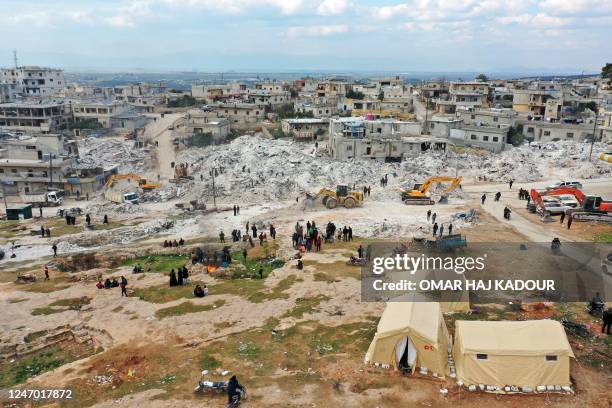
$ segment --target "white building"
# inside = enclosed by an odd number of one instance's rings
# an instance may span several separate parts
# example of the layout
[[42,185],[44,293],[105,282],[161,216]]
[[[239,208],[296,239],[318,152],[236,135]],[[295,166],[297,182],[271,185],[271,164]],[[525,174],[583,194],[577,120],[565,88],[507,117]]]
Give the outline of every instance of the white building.
[[198,134],[196,133],[210,134],[215,142],[219,142],[225,140],[230,133],[230,121],[226,119],[222,118],[211,117],[210,113],[199,109],[192,109],[187,112],[186,119],[186,128],[188,134]]
[[33,96],[40,97],[48,97],[63,89],[65,82],[63,70],[57,69],[33,66],[22,66],[24,67],[0,69],[0,83],[12,85],[12,89],[16,95],[27,97]]
[[507,142],[507,138],[508,128],[499,128],[480,126],[464,126],[463,128],[457,129],[451,129],[450,134],[450,138],[455,144],[470,147],[476,147],[485,149],[497,153],[505,149]]
[[105,128],[111,128],[111,119],[113,116],[126,113],[130,108],[128,104],[124,102],[112,100],[76,100],[71,103],[73,116],[76,122],[95,119]]
[[[523,124],[523,136],[530,141],[547,142],[552,142],[562,140],[575,140],[581,142],[592,137],[594,128],[593,124],[576,124],[554,123],[539,121],[528,121]],[[601,132],[600,128],[597,133]]]
[[17,102],[0,104],[0,128],[11,131],[21,131],[27,133],[48,133],[65,127],[68,123],[71,116],[69,106],[61,102],[56,102]]
[[294,119],[283,119],[281,122],[281,128],[284,133],[294,138],[294,140],[316,140],[320,137],[325,137],[329,128],[329,119],[321,118],[296,118]]

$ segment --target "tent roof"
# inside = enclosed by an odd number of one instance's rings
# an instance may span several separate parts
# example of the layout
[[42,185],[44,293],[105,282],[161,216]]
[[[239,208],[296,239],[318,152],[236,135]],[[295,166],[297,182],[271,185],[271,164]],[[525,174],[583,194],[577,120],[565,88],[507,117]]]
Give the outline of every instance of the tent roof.
[[392,336],[410,329],[415,331],[433,343],[437,343],[439,334],[440,320],[441,316],[440,305],[436,302],[389,302],[380,319],[377,330],[377,337],[385,337]]
[[517,321],[456,321],[455,336],[462,353],[486,353],[496,355],[533,355],[552,354],[573,356],[572,350],[563,327],[558,321],[547,320]]

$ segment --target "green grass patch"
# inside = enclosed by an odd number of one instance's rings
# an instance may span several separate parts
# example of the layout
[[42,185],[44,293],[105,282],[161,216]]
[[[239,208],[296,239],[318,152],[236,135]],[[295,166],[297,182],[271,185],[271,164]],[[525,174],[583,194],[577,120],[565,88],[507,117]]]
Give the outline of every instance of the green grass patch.
[[68,347],[54,346],[19,359],[11,363],[7,361],[6,363],[0,364],[0,388],[8,388],[22,383],[45,372],[53,370],[61,366],[76,360],[92,355],[95,352],[83,345],[77,344],[72,344]]
[[606,243],[612,243],[612,231],[608,231],[597,234],[595,237],[595,242]]
[[142,300],[153,303],[166,303],[183,298],[190,299],[194,298],[193,291],[196,284],[204,284],[201,282],[192,282],[192,284],[180,286],[171,287],[167,284],[143,288],[134,289],[134,295]]
[[91,302],[91,298],[87,297],[82,297],[76,298],[63,299],[53,302],[46,307],[36,308],[32,310],[31,315],[48,315],[52,314],[59,313],[69,310],[80,310],[83,306],[87,305]]
[[296,282],[302,280],[292,275],[280,281],[274,288],[267,290],[263,280],[255,279],[231,279],[215,285],[209,286],[209,294],[230,294],[243,297],[254,303],[260,303],[264,301],[275,299],[285,299],[289,297],[284,291],[288,289]]
[[[236,278],[248,277],[253,278],[266,278],[272,271],[285,265],[285,261],[281,259],[277,259],[270,261],[266,258],[261,259],[253,257],[247,256],[246,261],[241,253],[237,252],[232,255],[233,261],[241,263],[244,267],[244,269],[238,269],[233,272],[233,277]],[[260,269],[262,269],[263,276],[260,275]]]
[[197,305],[191,302],[185,302],[175,306],[158,310],[155,315],[158,319],[162,319],[167,317],[178,316],[190,313],[195,313],[207,311],[223,306],[226,302],[223,300],[216,300],[213,304],[201,305]]
[[189,262],[189,257],[184,255],[153,255],[149,256],[143,256],[128,260],[122,263],[123,267],[129,266],[132,267],[139,263],[145,272],[157,272],[155,273],[164,272],[169,273],[171,269],[177,269],[183,266]]
[[24,337],[24,341],[27,343],[30,343],[41,337],[45,336],[48,332],[47,330],[41,330],[43,331],[38,331],[30,333]]
[[201,355],[201,356],[199,360],[200,369],[212,371],[222,366],[222,362],[217,359],[210,354],[208,350]]
[[323,295],[319,295],[311,298],[300,298],[296,300],[296,306],[292,309],[286,312],[282,317],[293,317],[297,319],[301,319],[304,314],[312,313],[319,309],[317,308],[321,302],[331,299],[328,297]]
[[18,286],[19,290],[28,292],[43,293],[49,293],[66,289],[71,286],[62,281],[53,280],[45,281],[41,280],[34,283],[24,284],[19,284]]

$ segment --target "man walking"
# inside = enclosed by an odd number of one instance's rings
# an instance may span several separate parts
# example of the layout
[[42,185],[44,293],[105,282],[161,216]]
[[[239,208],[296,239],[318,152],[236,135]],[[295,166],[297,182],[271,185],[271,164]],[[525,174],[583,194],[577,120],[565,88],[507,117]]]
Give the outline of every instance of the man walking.
[[486,194],[483,194],[481,197],[481,204],[484,205],[487,197]]
[[121,287],[121,294],[122,298],[123,296],[128,297],[127,290],[127,279],[123,276],[121,276],[120,289]]

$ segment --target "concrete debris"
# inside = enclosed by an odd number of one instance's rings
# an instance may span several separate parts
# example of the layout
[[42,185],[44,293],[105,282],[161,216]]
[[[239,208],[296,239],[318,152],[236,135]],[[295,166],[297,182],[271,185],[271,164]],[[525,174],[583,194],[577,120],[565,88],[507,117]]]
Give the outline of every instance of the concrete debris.
[[116,138],[88,138],[79,143],[79,160],[75,168],[80,169],[87,169],[99,167],[107,169],[117,166],[120,173],[141,172],[145,169],[145,162],[150,156],[150,152],[146,149],[133,148],[134,141],[126,141]]

